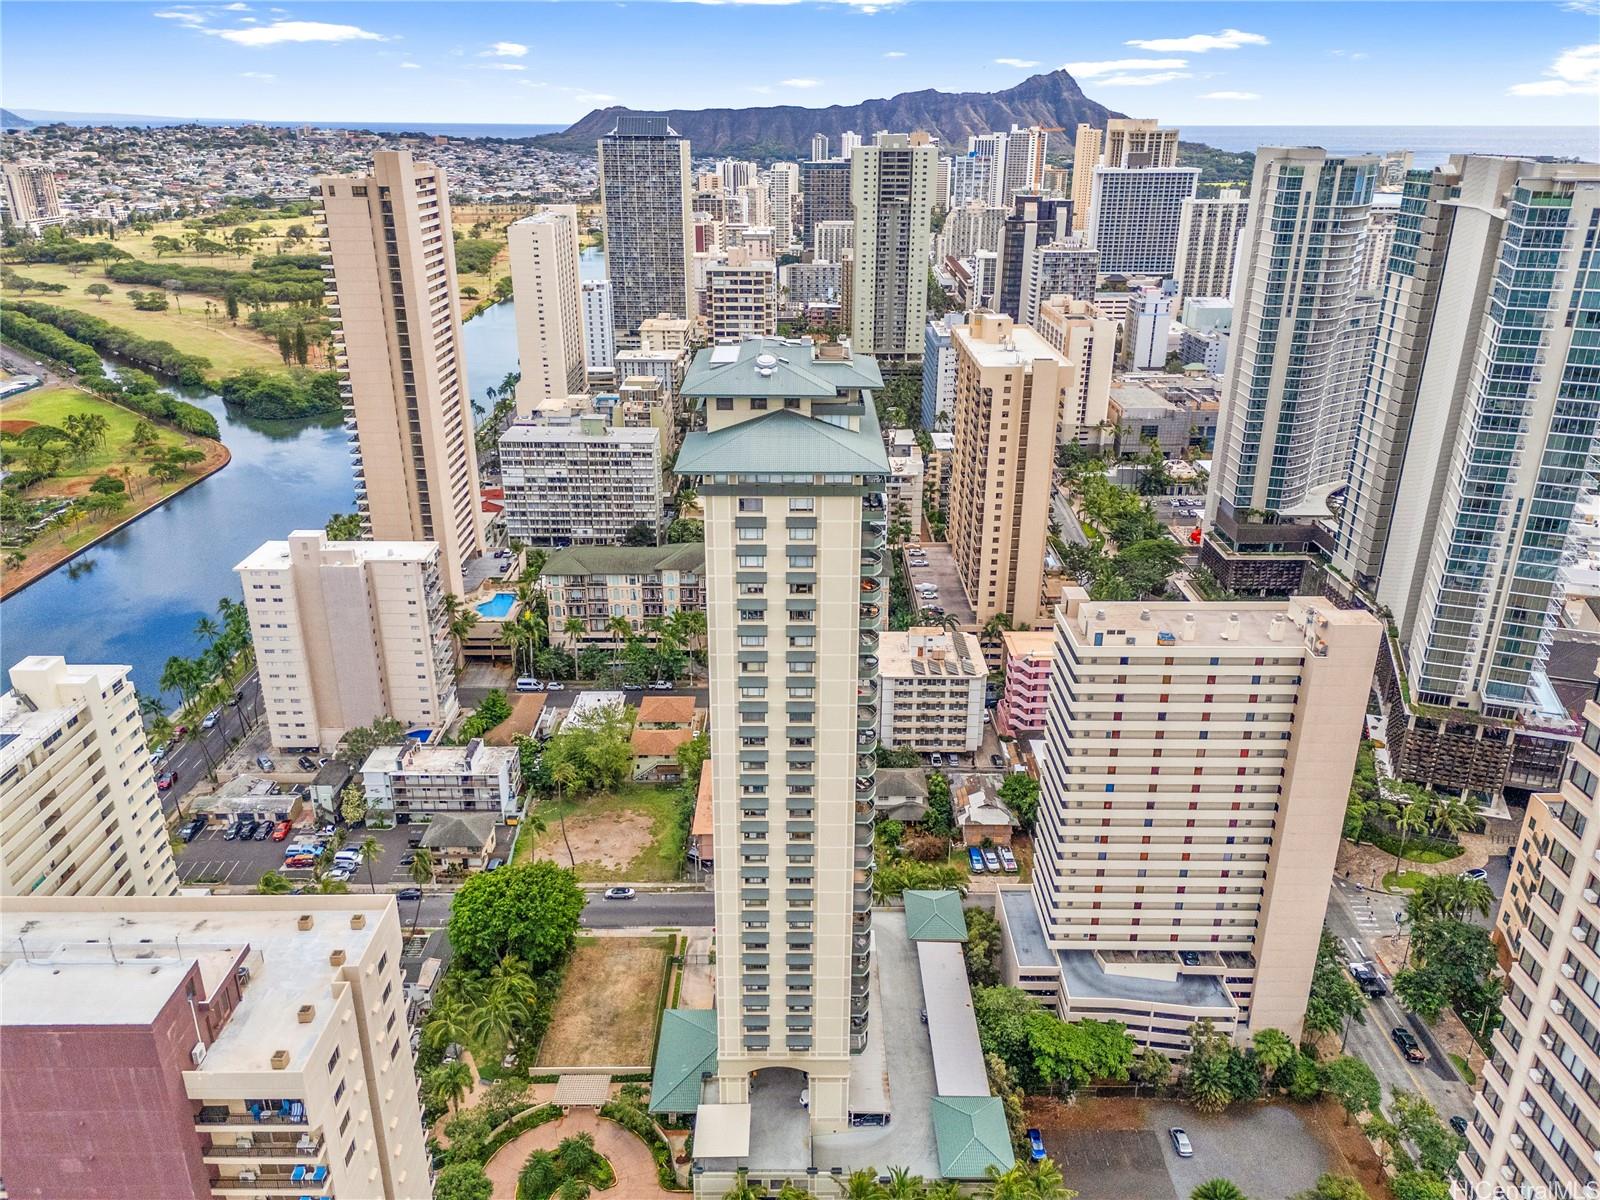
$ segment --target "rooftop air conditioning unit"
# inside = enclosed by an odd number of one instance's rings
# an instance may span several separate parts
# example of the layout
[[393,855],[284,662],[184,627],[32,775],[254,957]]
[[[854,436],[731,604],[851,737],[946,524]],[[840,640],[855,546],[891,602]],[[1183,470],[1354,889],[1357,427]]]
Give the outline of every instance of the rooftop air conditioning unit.
[[1586,940],[1590,932],[1587,926],[1580,922],[1574,925],[1573,932],[1574,937],[1580,940]]
[[1499,1173],[1504,1180],[1511,1181],[1515,1176],[1515,1172],[1512,1166],[1508,1164],[1503,1164],[1499,1169]]
[[236,1149],[247,1150],[253,1147],[253,1140],[248,1136],[240,1136],[235,1139],[235,1145]]
[[1541,1033],[1538,1038],[1546,1050],[1553,1050],[1555,1046],[1555,1040],[1554,1036],[1548,1033]]
[[1513,1147],[1517,1149],[1522,1149],[1525,1143],[1525,1139],[1518,1133],[1513,1132],[1510,1136],[1510,1142]]
[[1531,1102],[1524,1100],[1519,1102],[1518,1109],[1525,1116],[1532,1116],[1535,1110]]
[[190,1053],[192,1064],[197,1067],[201,1065],[204,1061],[207,1053],[206,1047],[203,1042],[196,1042],[192,1047]]

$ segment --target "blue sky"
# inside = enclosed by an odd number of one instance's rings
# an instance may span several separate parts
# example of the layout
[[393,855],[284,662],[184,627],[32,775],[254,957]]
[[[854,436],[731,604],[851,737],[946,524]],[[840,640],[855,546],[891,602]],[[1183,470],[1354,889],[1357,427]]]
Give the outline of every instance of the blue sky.
[[0,70],[6,107],[167,115],[308,120],[562,123],[609,102],[641,108],[850,103],[907,90],[988,91],[1009,87],[1033,73],[1068,66],[1090,96],[1115,109],[1181,124],[1594,124],[1600,102],[1600,0],[1492,2],[1240,3],[964,3],[953,0],[731,0],[727,2],[329,3],[71,3],[6,0]]

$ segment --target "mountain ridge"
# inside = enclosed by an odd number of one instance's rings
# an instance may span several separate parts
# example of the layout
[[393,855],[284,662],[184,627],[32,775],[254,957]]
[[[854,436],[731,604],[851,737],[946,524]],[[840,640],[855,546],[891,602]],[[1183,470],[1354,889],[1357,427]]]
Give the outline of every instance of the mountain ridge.
[[542,135],[534,141],[554,149],[573,151],[592,150],[597,140],[612,129],[619,114],[652,111],[666,116],[672,128],[689,140],[694,154],[737,154],[755,157],[809,157],[810,137],[819,132],[828,136],[831,150],[837,150],[839,134],[852,129],[868,141],[876,130],[925,130],[947,146],[964,145],[968,136],[1020,126],[1058,126],[1069,132],[1080,122],[1103,127],[1108,118],[1124,116],[1087,97],[1075,79],[1064,69],[1032,76],[1003,91],[948,93],[929,88],[854,104],[812,108],[794,105],[737,108],[638,110],[616,105],[593,110],[561,133]]

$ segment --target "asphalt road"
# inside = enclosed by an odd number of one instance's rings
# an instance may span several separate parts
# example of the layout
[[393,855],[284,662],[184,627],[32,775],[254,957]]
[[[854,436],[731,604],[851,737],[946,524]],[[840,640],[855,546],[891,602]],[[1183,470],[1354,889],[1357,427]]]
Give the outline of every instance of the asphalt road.
[[261,716],[259,678],[253,670],[236,694],[243,696],[241,704],[226,704],[216,726],[209,730],[193,730],[193,738],[177,744],[156,768],[157,774],[168,771],[176,772],[176,780],[171,788],[160,794],[164,813],[170,815],[187,792],[206,775],[212,763],[221,763],[241,735],[241,724],[250,725]]
[[[713,923],[713,896],[709,891],[654,893],[642,890],[633,901],[605,901],[598,890],[591,893],[582,918],[584,926],[591,929],[710,927]],[[442,927],[448,920],[452,896],[448,894],[431,894],[423,897],[419,923],[426,927]],[[416,901],[401,901],[400,917],[409,924]]]
[[[1461,1081],[1424,1023],[1406,1012],[1391,995],[1367,1001],[1365,1024],[1349,1023],[1345,1050],[1369,1064],[1383,1086],[1386,1104],[1397,1089],[1424,1095],[1444,1119],[1454,1115],[1472,1116],[1471,1089]],[[1331,888],[1326,925],[1339,941],[1348,961],[1374,958],[1372,938],[1395,929],[1394,914],[1404,908],[1404,898],[1362,889],[1337,879]],[[1399,1025],[1415,1034],[1428,1057],[1424,1064],[1408,1064],[1393,1041],[1390,1032]]]

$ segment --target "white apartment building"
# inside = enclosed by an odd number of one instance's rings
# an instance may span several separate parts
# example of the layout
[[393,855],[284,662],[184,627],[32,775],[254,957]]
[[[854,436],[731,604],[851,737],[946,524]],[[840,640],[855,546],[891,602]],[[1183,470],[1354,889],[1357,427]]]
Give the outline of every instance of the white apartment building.
[[235,567],[249,616],[272,745],[281,751],[335,746],[348,729],[366,726],[381,715],[428,728],[444,728],[459,712],[455,681],[455,648],[444,612],[444,578],[440,547],[432,542],[330,541],[321,530],[296,530],[284,541],[268,541]]
[[710,339],[714,343],[735,342],[747,337],[771,335],[776,331],[777,303],[775,266],[771,260],[755,258],[741,246],[729,251],[726,261],[711,265],[707,270],[707,303],[706,316]]
[[1239,189],[1223,189],[1216,198],[1191,197],[1182,202],[1174,274],[1178,292],[1183,297],[1227,298],[1232,294],[1234,263],[1250,205]]
[[878,718],[877,648],[888,612],[883,487],[889,469],[870,396],[883,382],[876,363],[837,344],[796,347],[774,339],[700,350],[683,388],[704,415],[704,430],[687,435],[676,469],[696,484],[705,510],[710,722],[719,732],[711,748],[716,904],[716,1095],[723,1105],[776,1104],[796,1071],[805,1073],[809,1127],[819,1134],[844,1130],[864,1104],[883,1112],[882,1083],[857,1078],[852,1061],[868,1047],[873,986],[871,860]]
[[3,177],[7,210],[13,223],[35,235],[44,227],[62,224],[64,218],[55,173],[45,166],[6,162],[0,170]]
[[392,896],[31,897],[10,899],[0,914],[0,1053],[6,1062],[6,1137],[0,1145],[0,1171],[12,1196],[156,1196],[171,1200],[310,1195],[415,1200],[430,1193],[431,1170],[406,1017],[400,917]]
[[1088,231],[1089,243],[1099,252],[1101,273],[1146,274],[1169,277],[1175,273],[1178,243],[1184,203],[1195,196],[1200,173],[1198,168],[1101,166],[1094,170]]
[[1180,130],[1174,128],[1161,128],[1157,119],[1112,118],[1107,121],[1103,137],[1100,165],[1117,168],[1168,168],[1177,166]]
[[578,212],[576,205],[552,205],[507,227],[510,268],[516,298],[515,311],[520,379],[516,394],[518,415],[525,415],[543,400],[584,392],[588,385],[579,267]]
[[841,220],[818,221],[814,228],[814,261],[844,263],[854,244],[854,222]]
[[353,444],[357,507],[372,538],[382,541],[437,542],[445,586],[457,595],[463,591],[463,566],[484,548],[473,418],[461,346],[450,206],[444,172],[428,163],[414,163],[408,151],[379,151],[370,176],[322,176],[312,190],[322,204],[332,268],[328,301],[334,327],[335,353]]
[[1086,245],[1079,236],[1039,246],[1028,256],[1021,282],[1019,309],[1019,324],[1037,326],[1040,306],[1046,299],[1056,295],[1091,301],[1096,293],[1099,264],[1099,252]]
[[1146,289],[1138,294],[1134,299],[1130,325],[1130,361],[1136,370],[1154,370],[1163,368],[1167,357],[1171,326],[1172,297],[1158,290]]
[[[670,618],[680,611],[705,611],[704,543],[675,543],[664,546],[571,546],[550,554],[536,584],[548,599],[550,634],[553,643],[574,651],[588,648],[619,649],[622,643],[612,622],[625,618],[635,636],[654,637],[647,623],[657,618]],[[583,627],[575,635],[567,632],[567,623],[576,617]]]
[[61,657],[34,655],[22,659],[10,669],[11,689],[0,696],[0,896],[168,896],[179,886],[142,724],[142,716],[128,666],[67,664]]
[[691,291],[690,147],[688,141],[672,130],[664,116],[621,113],[612,132],[598,140],[599,188],[603,210],[605,257],[612,293],[616,343],[621,347],[634,345],[641,322],[663,312],[686,318],[694,315]]
[[584,334],[584,356],[586,371],[591,374],[603,373],[612,371],[616,354],[613,304],[610,280],[582,280],[581,286],[582,323]]
[[1403,196],[1401,191],[1375,191],[1368,219],[1361,266],[1360,287],[1363,291],[1378,292],[1382,289],[1395,239]]
[[889,478],[887,492],[891,525],[905,525],[911,540],[921,539],[924,464],[920,449],[914,442],[908,447],[898,448],[889,454]]
[[1593,995],[1600,986],[1600,910],[1595,862],[1600,859],[1600,817],[1595,798],[1600,785],[1600,703],[1593,697],[1586,702],[1583,737],[1574,747],[1559,793],[1531,796],[1496,923],[1512,963],[1499,1007],[1504,1023],[1494,1031],[1460,1165],[1466,1186],[1455,1195],[1581,1195],[1593,1185],[1600,1148],[1600,1053],[1595,1044],[1600,1021]]
[[1302,597],[1279,603],[1100,603],[1071,588],[1057,610],[1032,889],[1002,892],[1003,972],[1008,981],[1054,1003],[1064,1018],[1119,1019],[1137,1042],[1174,1055],[1186,1050],[1188,1024],[1203,1016],[1240,1041],[1268,1026],[1299,1036],[1382,626],[1373,615]]
[[930,321],[925,332],[923,356],[920,424],[927,430],[947,430],[953,420],[956,373],[956,354],[952,333],[954,327],[965,322],[964,313],[952,312]]
[[1009,205],[1013,196],[1020,192],[1040,192],[1043,188],[1048,149],[1049,131],[1039,126],[1022,127],[1012,125],[1006,140],[1003,189],[998,202],[1003,205]]
[[988,669],[976,634],[937,627],[915,627],[905,631],[885,632],[879,653],[881,694],[880,736],[885,747],[911,749],[921,753],[974,754],[982,740]]
[[657,428],[617,428],[598,413],[579,413],[570,421],[548,424],[514,423],[499,441],[507,536],[532,546],[620,543],[631,528],[641,523],[659,535],[662,509],[662,436]]
[[1006,210],[979,201],[952,208],[947,214],[938,236],[939,258],[967,258],[981,250],[999,252],[1007,214]]
[[850,198],[854,208],[854,224],[851,331],[854,345],[863,353],[902,359],[920,356],[926,317],[934,174],[937,166],[937,146],[916,142],[913,135],[885,134],[875,145],[856,147],[851,160]]
[[1074,442],[1085,447],[1098,442],[1098,430],[1107,417],[1117,340],[1117,322],[1102,315],[1094,302],[1055,295],[1042,302],[1033,329],[1066,363],[1067,377],[1063,392],[1057,435],[1061,443]]
[[838,303],[843,288],[842,267],[838,264],[819,260],[809,263],[789,263],[778,269],[783,300],[788,304],[802,306],[818,303]]
[[428,819],[435,813],[490,812],[501,818],[517,818],[521,808],[522,779],[519,749],[515,746],[490,746],[475,738],[463,746],[423,745],[416,741],[375,748],[359,770],[369,809],[402,820]]

